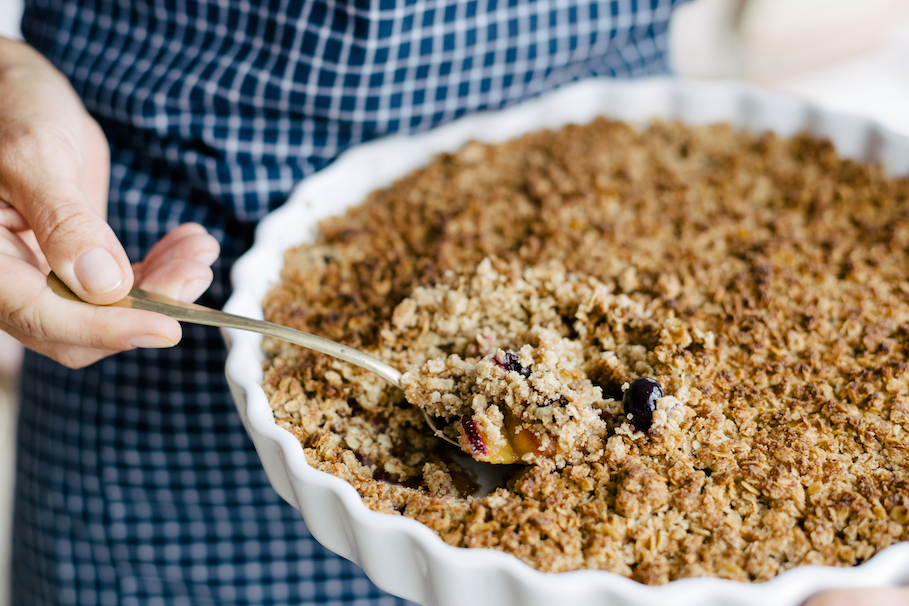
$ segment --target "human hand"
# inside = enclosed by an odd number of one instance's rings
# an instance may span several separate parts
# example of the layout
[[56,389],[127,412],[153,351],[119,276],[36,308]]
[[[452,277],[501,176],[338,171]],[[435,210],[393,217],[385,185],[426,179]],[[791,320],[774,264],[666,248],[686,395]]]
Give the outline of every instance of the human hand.
[[891,588],[843,590],[824,592],[808,600],[803,606],[909,606],[909,587],[895,587]]
[[46,285],[46,273],[52,269],[81,299],[98,304],[113,303],[127,294],[134,282],[146,289],[186,301],[195,300],[212,283],[211,265],[219,254],[218,244],[201,226],[190,224],[179,226],[155,245],[142,263],[131,266],[123,248],[105,219],[110,166],[107,142],[98,124],[90,117],[66,79],[51,64],[25,44],[0,38],[0,277],[0,327],[28,347],[73,368],[85,366],[115,352],[141,347],[169,347],[179,342],[182,332],[178,322],[161,315],[137,310],[88,306],[57,297]]

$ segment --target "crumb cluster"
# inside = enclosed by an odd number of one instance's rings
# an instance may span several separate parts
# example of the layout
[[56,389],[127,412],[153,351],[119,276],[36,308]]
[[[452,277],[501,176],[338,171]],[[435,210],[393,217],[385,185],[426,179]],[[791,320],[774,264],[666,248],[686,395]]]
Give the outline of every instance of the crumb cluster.
[[[419,412],[400,391],[357,367],[268,338],[265,387],[278,423],[300,439],[310,464],[351,482],[371,509],[420,520],[453,546],[501,549],[546,572],[603,568],[652,585],[699,575],[760,582],[801,564],[856,565],[909,533],[909,181],[884,177],[880,168],[838,158],[828,141],[738,133],[726,125],[693,127],[658,122],[643,130],[600,118],[588,125],[534,133],[500,145],[470,144],[457,153],[441,156],[341,216],[324,221],[317,242],[287,251],[281,282],[264,301],[267,319],[365,349],[403,371],[423,368],[443,384],[412,393],[452,418],[475,412],[530,415],[541,422],[533,442],[550,456],[519,466],[493,493],[475,498],[470,474],[451,457],[455,448],[432,436]],[[649,432],[639,431],[621,415],[622,387],[640,377],[653,377],[663,388]],[[582,448],[560,448],[549,414],[572,426]],[[485,382],[483,401],[459,397],[455,378]],[[529,397],[519,410],[508,406],[521,389]],[[504,354],[518,357],[510,370]]]

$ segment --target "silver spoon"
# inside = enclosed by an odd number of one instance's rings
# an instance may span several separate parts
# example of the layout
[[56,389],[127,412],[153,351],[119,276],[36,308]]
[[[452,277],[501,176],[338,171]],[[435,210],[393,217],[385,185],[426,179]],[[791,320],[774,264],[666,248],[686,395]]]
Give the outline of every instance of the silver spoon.
[[[358,350],[321,337],[270,322],[235,315],[196,304],[181,301],[133,287],[125,298],[106,306],[129,308],[159,313],[182,322],[250,331],[277,338],[348,362],[374,373],[400,389],[401,372],[375,357]],[[59,296],[76,301],[84,302],[63,283],[52,271],[47,278],[47,285]],[[444,435],[424,408],[420,409],[428,425],[436,436],[460,448],[458,443]]]

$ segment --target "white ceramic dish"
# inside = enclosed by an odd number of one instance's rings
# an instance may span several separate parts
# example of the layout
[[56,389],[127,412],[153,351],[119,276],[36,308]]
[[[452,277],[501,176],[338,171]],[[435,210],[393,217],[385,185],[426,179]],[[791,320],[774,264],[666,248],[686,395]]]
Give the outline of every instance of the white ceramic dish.
[[[819,590],[844,587],[877,586],[909,582],[909,542],[892,546],[856,568],[804,566],[784,573],[766,583],[748,584],[713,578],[680,580],[661,586],[646,586],[612,573],[591,570],[548,575],[533,569],[511,556],[490,550],[451,548],[418,521],[377,513],[366,508],[354,488],[340,479],[309,467],[300,444],[292,435],[276,425],[262,388],[260,335],[230,330],[224,332],[230,348],[226,372],[238,409],[276,492],[301,511],[314,536],[329,549],[361,565],[373,581],[389,592],[425,604],[444,606],[533,606],[599,604],[638,606],[670,603],[676,606],[795,606]],[[233,313],[262,318],[261,302],[267,291],[277,283],[286,248],[313,238],[319,221],[363,200],[370,191],[386,186],[441,152],[454,151],[471,139],[489,142],[503,141],[533,130],[587,122],[599,114],[639,124],[654,117],[678,119],[687,123],[729,122],[739,128],[758,132],[772,130],[784,137],[805,130],[831,139],[842,156],[883,163],[891,175],[909,174],[909,140],[862,119],[830,113],[795,99],[777,96],[733,83],[693,83],[668,78],[636,81],[587,80],[503,111],[471,116],[421,135],[391,137],[357,147],[297,187],[287,204],[264,219],[257,231],[255,246],[237,262],[233,274],[235,290],[225,309]]]

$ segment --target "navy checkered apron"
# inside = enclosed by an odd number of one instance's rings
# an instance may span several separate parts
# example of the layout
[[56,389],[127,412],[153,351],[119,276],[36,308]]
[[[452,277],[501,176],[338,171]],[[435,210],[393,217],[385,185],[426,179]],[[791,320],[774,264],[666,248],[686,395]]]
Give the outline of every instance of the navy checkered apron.
[[[255,222],[286,199],[294,184],[323,167],[349,146],[394,132],[424,130],[477,110],[504,107],[573,80],[598,75],[625,77],[666,72],[667,23],[674,0],[424,0],[28,0],[23,22],[24,37],[66,74],[110,140],[112,156],[109,220],[133,260],[142,259],[153,243],[181,222],[204,224],[222,243],[222,257],[214,266],[215,283],[200,302],[220,308],[229,294],[228,272],[234,260],[250,246]],[[222,604],[392,604],[400,601],[378,590],[357,567],[322,548],[310,535],[299,513],[274,493],[234,408],[224,378],[225,348],[216,329],[185,325],[183,342],[174,349],[128,351],[74,372],[32,353],[26,357],[21,388],[12,578],[15,604],[155,605]]]

